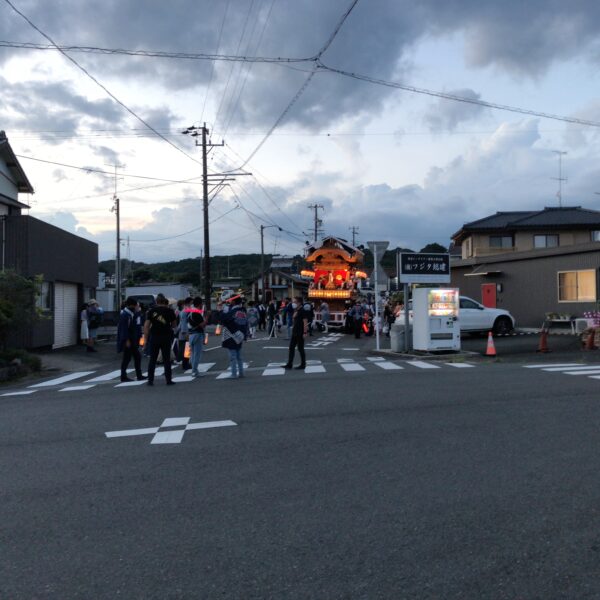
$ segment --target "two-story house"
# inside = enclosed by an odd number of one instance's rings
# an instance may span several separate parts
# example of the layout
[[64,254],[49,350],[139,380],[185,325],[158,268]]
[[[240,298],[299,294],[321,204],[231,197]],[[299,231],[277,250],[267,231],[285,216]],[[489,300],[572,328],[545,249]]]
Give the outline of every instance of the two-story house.
[[460,257],[452,259],[452,283],[464,294],[482,302],[487,306],[505,308],[511,311],[520,326],[539,326],[546,313],[568,314],[581,317],[584,312],[596,310],[599,301],[600,235],[600,212],[579,207],[561,207],[532,211],[500,212],[466,224],[452,236],[453,245],[462,247]]
[[43,347],[60,347],[76,344],[78,340],[79,308],[83,301],[90,298],[97,285],[98,257],[98,245],[68,232],[23,213],[29,206],[19,200],[19,193],[32,194],[34,190],[12,149],[4,131],[0,131],[0,251],[2,271],[11,270],[29,279],[40,275],[42,280],[37,302],[46,317],[30,327],[20,330],[16,327],[9,344],[14,347],[34,348]]

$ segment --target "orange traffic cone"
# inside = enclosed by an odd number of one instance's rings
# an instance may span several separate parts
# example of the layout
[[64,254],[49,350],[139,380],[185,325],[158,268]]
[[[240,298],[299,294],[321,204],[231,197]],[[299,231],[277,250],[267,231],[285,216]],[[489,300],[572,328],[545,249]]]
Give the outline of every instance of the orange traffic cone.
[[595,343],[594,345],[595,337],[595,333],[596,329],[592,328],[588,336],[585,347],[585,350],[594,350],[595,348]]
[[537,352],[542,353],[546,353],[550,352],[547,341],[548,333],[548,332],[544,327],[541,331],[541,335]]
[[485,356],[497,356],[497,355],[493,339],[493,336],[491,330],[488,334],[487,348],[486,349]]

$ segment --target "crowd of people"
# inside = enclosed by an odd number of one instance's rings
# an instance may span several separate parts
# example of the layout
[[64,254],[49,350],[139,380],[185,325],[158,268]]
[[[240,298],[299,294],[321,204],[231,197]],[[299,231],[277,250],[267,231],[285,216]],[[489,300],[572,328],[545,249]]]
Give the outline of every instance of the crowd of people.
[[[137,381],[146,380],[150,387],[154,384],[156,365],[162,362],[167,385],[173,385],[172,364],[181,364],[183,371],[191,370],[191,376],[197,378],[203,376],[199,368],[203,347],[209,340],[205,330],[208,320],[201,297],[189,297],[177,302],[171,301],[162,294],[158,294],[155,305],[146,308],[133,297],[127,298],[119,315],[117,331],[117,351],[122,354],[121,367],[121,382],[133,381],[127,373],[132,360]],[[296,350],[300,357],[300,364],[294,368],[302,369],[306,367],[304,339],[313,335],[315,328],[323,332],[329,331],[331,313],[327,302],[322,301],[317,308],[314,303],[300,297],[272,300],[268,303],[250,301],[246,304],[244,297],[239,295],[217,304],[217,310],[211,315],[211,323],[217,325],[216,333],[221,336],[221,345],[228,351],[231,378],[244,378],[242,351],[244,342],[262,332],[269,337],[283,335],[289,340],[288,361],[282,366],[287,369],[293,368]],[[385,301],[378,319],[372,302],[361,299],[350,304],[345,310],[343,327],[346,333],[352,333],[357,337],[373,335],[376,329],[389,336],[390,327],[403,309],[402,303]],[[80,333],[88,352],[96,352],[94,345],[104,312],[93,298],[83,306],[80,315],[81,326]],[[147,376],[142,373],[142,353],[149,358]]]

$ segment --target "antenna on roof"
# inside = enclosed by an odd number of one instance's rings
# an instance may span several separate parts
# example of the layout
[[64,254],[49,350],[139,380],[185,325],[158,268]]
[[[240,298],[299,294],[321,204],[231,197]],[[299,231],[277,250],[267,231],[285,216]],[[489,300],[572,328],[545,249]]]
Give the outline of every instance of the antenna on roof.
[[562,156],[568,153],[565,151],[553,150],[552,152],[557,153],[559,161],[558,174],[558,178],[550,178],[558,181],[559,185],[558,191],[556,195],[558,199],[559,208],[562,208],[562,182],[569,180],[565,177],[564,179],[562,176]]

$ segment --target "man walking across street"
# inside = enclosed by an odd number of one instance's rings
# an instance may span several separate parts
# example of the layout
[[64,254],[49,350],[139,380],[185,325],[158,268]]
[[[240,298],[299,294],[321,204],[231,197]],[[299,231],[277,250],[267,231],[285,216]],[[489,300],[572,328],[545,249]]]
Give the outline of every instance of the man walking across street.
[[293,364],[296,346],[301,358],[301,364],[295,368],[303,370],[306,366],[306,360],[304,346],[304,339],[308,333],[308,323],[309,313],[303,308],[302,298],[296,297],[290,305],[292,310],[292,321],[291,336],[289,348],[288,360],[283,368],[289,369],[293,368]]
[[189,342],[191,350],[191,365],[193,377],[201,377],[198,368],[202,352],[204,340],[204,331],[205,321],[202,312],[202,299],[198,297],[193,298],[193,306],[189,311],[187,319],[187,324],[189,335]]
[[133,381],[127,376],[127,369],[133,357],[137,381],[148,379],[142,374],[141,367],[141,358],[139,350],[139,330],[137,322],[136,308],[138,303],[136,299],[130,297],[125,301],[125,306],[120,313],[117,334],[117,351],[123,353],[121,365],[121,382]]
[[159,352],[162,352],[165,376],[167,385],[172,385],[176,384],[172,380],[171,355],[171,346],[173,339],[173,330],[176,325],[176,316],[174,311],[169,307],[169,303],[166,297],[162,294],[158,294],[156,300],[156,305],[148,310],[147,317],[144,326],[144,333],[145,339],[151,338],[151,354],[148,369],[148,385],[152,386],[154,383],[154,376],[156,364]]

